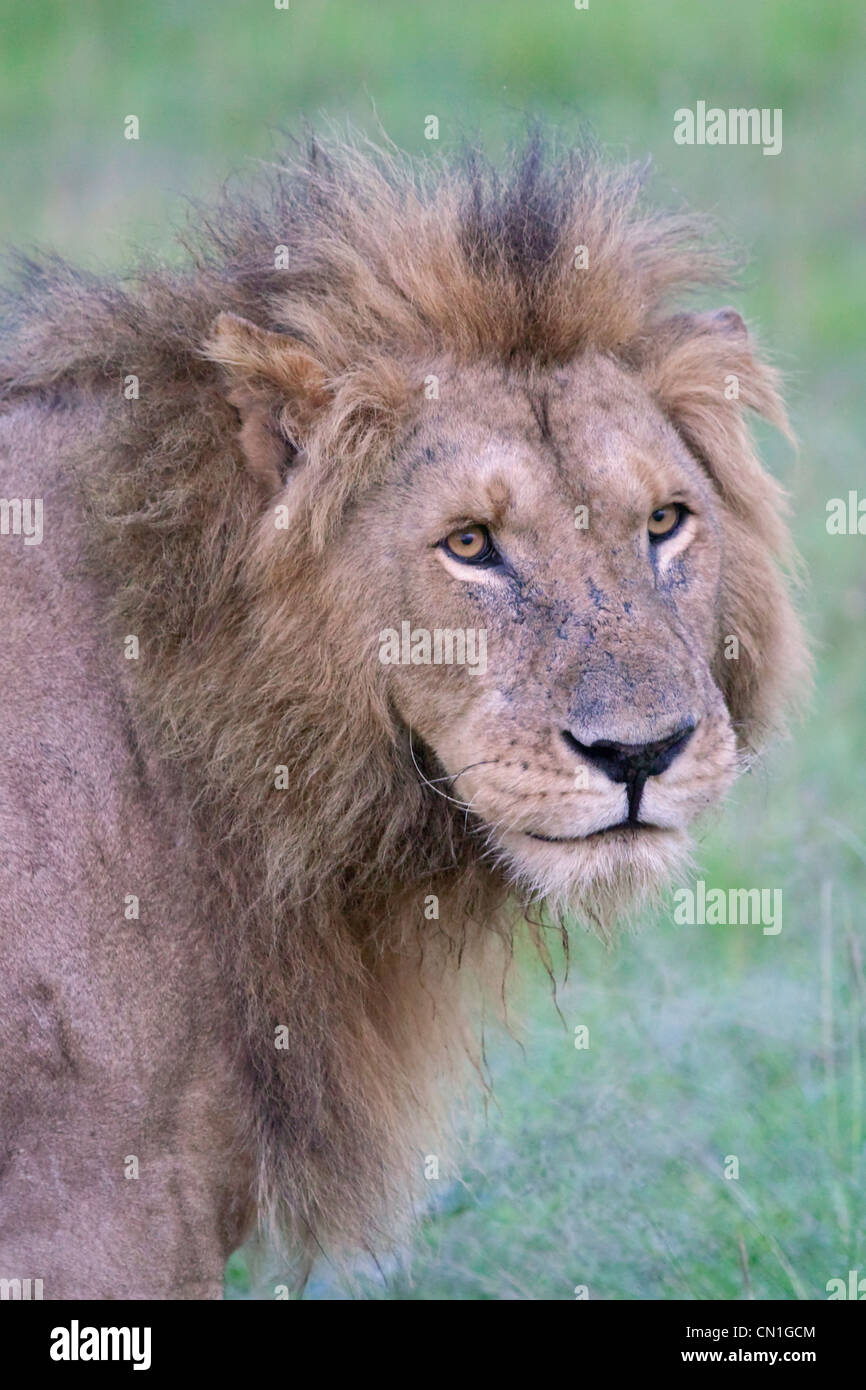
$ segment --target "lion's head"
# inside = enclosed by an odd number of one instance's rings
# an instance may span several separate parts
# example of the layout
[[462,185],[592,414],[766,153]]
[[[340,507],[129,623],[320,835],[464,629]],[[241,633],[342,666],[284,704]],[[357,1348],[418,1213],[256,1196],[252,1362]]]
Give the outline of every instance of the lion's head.
[[366,622],[379,640],[383,682],[419,753],[430,749],[436,770],[429,784],[479,827],[485,857],[534,895],[581,909],[612,893],[623,901],[635,887],[663,875],[694,817],[721,796],[732,780],[737,754],[732,718],[721,688],[721,650],[727,634],[720,597],[727,517],[710,479],[640,379],[605,355],[589,350],[576,362],[539,372],[495,367],[440,371],[440,402],[422,409],[420,426],[394,455],[393,470],[359,502],[344,526],[347,554],[370,557],[364,584],[356,589]]
[[[94,564],[111,592],[120,633],[138,633],[143,657],[130,675],[141,735],[179,763],[217,873],[209,912],[235,992],[261,1164],[261,1201],[305,1240],[365,1241],[389,1227],[447,1061],[467,1038],[463,981],[495,972],[497,996],[516,919],[508,893],[566,908],[603,928],[672,872],[696,816],[721,798],[741,762],[782,719],[805,671],[804,647],[783,574],[788,545],[780,490],[758,463],[746,425],[751,410],[786,428],[775,382],[735,311],[675,312],[672,296],[718,280],[722,264],[692,219],[642,210],[639,176],[580,153],[552,160],[537,139],[500,175],[474,157],[420,168],[388,153],[316,143],[272,177],[264,201],[230,200],[203,221],[187,268],[149,270],[130,283],[92,281],[63,266],[29,267],[0,381],[4,395],[35,391],[96,412],[78,463],[91,508]],[[287,1025],[292,1049],[274,1052],[274,1024]]]
[[[690,314],[665,312],[664,296],[680,282],[710,277],[717,267],[684,219],[635,216],[636,181],[577,158],[545,174],[534,145],[504,188],[473,167],[424,194],[368,162],[331,165],[318,177],[328,188],[331,216],[296,288],[273,297],[270,316],[288,335],[223,313],[208,342],[208,354],[226,368],[248,464],[301,547],[312,541],[308,572],[328,576],[355,654],[405,735],[405,756],[475,838],[482,861],[527,895],[604,920],[668,877],[696,817],[723,796],[743,759],[780,715],[803,670],[799,631],[775,563],[786,550],[780,492],[755,459],[743,419],[747,407],[786,427],[772,371],[755,359],[743,319],[732,309]],[[262,528],[270,560],[285,541]],[[323,519],[322,491],[334,500]]]

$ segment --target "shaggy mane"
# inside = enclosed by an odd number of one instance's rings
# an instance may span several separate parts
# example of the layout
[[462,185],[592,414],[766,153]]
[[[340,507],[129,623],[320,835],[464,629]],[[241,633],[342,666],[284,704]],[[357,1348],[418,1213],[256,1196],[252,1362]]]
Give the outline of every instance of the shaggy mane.
[[[510,954],[515,913],[480,856],[473,823],[425,785],[368,662],[347,648],[340,601],[316,581],[314,558],[358,489],[376,475],[417,408],[420,382],[436,360],[557,365],[593,346],[648,374],[660,394],[680,389],[681,424],[697,451],[711,458],[719,489],[753,526],[755,508],[768,501],[762,536],[772,550],[785,546],[773,483],[744,468],[744,427],[712,416],[720,372],[740,371],[744,404],[783,421],[771,373],[710,333],[684,333],[667,314],[671,295],[720,280],[726,265],[694,218],[643,211],[640,169],[609,170],[590,152],[553,156],[535,136],[500,173],[472,152],[445,163],[418,163],[364,143],[312,140],[268,172],[252,195],[229,195],[185,237],[187,260],[178,270],[147,264],[129,279],[91,277],[53,258],[22,263],[19,287],[5,304],[0,400],[9,409],[22,394],[99,406],[100,429],[76,459],[93,532],[93,565],[112,596],[112,661],[118,632],[138,634],[142,653],[131,676],[142,735],[177,764],[216,860],[218,879],[208,910],[243,1023],[243,1070],[259,1159],[259,1208],[307,1249],[379,1245],[411,1202],[405,1178],[435,1146],[436,1091],[444,1071],[478,1052],[472,1019],[479,995],[496,998]],[[276,568],[260,547],[261,493],[242,460],[221,371],[205,352],[216,316],[226,310],[300,340],[325,370],[333,406],[306,450],[314,486],[295,552]],[[752,593],[731,592],[746,652],[730,704],[744,730],[771,723],[780,698],[773,645]],[[289,1027],[290,1050],[274,1048],[275,1028]],[[439,897],[438,921],[423,916],[428,893]],[[277,765],[289,768],[289,791],[273,786]],[[138,377],[140,398],[124,399],[123,382]],[[577,248],[586,247],[589,273],[574,268]],[[737,456],[737,477],[725,473],[725,453]],[[686,353],[685,380],[669,367]]]

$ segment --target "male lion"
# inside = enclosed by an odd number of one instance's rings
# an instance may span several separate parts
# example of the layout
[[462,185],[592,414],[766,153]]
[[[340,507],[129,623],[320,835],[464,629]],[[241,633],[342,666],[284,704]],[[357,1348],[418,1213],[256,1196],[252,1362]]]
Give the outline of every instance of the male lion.
[[582,153],[554,160],[536,138],[498,175],[474,156],[433,168],[354,145],[313,143],[273,176],[263,199],[229,200],[202,220],[183,269],[145,268],[133,279],[95,279],[58,262],[28,262],[6,314],[0,375],[3,474],[2,1107],[0,1275],[43,1278],[45,1297],[220,1296],[223,1262],[259,1218],[296,1250],[374,1248],[398,1230],[432,1135],[442,1080],[473,1050],[474,999],[498,999],[522,907],[555,923],[572,916],[603,931],[681,865],[689,824],[727,790],[739,766],[781,719],[804,669],[803,643],[779,567],[788,546],[780,492],[752,452],[743,410],[786,424],[772,371],[758,361],[737,312],[671,312],[673,293],[718,279],[722,265],[690,218],[642,211],[639,176]]

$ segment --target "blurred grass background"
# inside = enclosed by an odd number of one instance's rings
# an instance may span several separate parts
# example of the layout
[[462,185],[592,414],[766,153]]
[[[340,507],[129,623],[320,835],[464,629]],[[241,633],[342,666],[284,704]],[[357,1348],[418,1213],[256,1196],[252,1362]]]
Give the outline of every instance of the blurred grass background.
[[[622,0],[576,12],[570,0],[436,0],[292,0],[287,12],[267,0],[214,4],[201,0],[46,0],[38,5],[0,0],[0,243],[50,245],[89,265],[122,266],[138,247],[173,253],[170,228],[183,222],[188,195],[209,197],[228,173],[279,151],[279,128],[296,128],[300,117],[350,119],[376,136],[378,121],[400,146],[423,152],[425,116],[439,116],[441,149],[469,132],[497,150],[533,111],[568,131],[586,122],[614,156],[653,156],[659,196],[714,212],[753,258],[738,302],[786,374],[800,454],[767,438],[765,456],[793,495],[796,534],[810,574],[804,603],[818,658],[812,715],[739,789],[699,846],[700,873],[711,887],[782,887],[784,930],[774,938],[753,927],[676,927],[666,913],[612,953],[576,932],[569,983],[559,989],[560,1022],[538,966],[528,963],[522,1049],[506,1037],[489,1040],[495,1097],[461,1164],[461,1180],[434,1183],[413,1251],[381,1268],[360,1267],[354,1285],[321,1264],[305,1298],[570,1299],[580,1284],[595,1298],[824,1298],[826,1281],[866,1267],[862,1064],[866,999],[863,893],[866,870],[863,677],[866,537],[827,536],[826,499],[865,489],[864,322],[866,318],[862,112],[866,18],[856,0],[821,7],[799,0],[729,0],[724,7]],[[698,102],[783,109],[783,152],[773,159],[754,147],[679,147],[673,143],[673,111]],[[227,1267],[227,1297],[272,1297],[281,1272],[239,1253]],[[574,1050],[574,1025],[590,1026],[590,1050]],[[141,140],[122,138],[126,115],[139,116]],[[739,1180],[723,1178],[726,1155],[739,1157]]]

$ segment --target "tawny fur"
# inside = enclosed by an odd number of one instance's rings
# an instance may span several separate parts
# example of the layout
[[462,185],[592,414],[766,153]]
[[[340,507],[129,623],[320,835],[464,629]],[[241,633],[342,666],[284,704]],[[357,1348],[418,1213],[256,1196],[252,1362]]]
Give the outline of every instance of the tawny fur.
[[[695,219],[644,211],[639,170],[611,170],[592,155],[551,158],[536,139],[498,176],[478,158],[426,166],[358,144],[315,141],[271,173],[255,199],[228,199],[198,223],[183,269],[145,268],[133,280],[92,279],[58,262],[31,263],[8,315],[0,388],[9,409],[21,395],[100,400],[100,436],[76,460],[91,517],[91,561],[113,591],[112,632],[140,636],[136,715],[152,747],[181,766],[187,793],[219,868],[220,888],[208,905],[242,1025],[260,1172],[259,1209],[309,1247],[377,1245],[408,1206],[407,1176],[432,1142],[443,1077],[477,1051],[477,999],[498,997],[519,911],[508,906],[506,881],[483,859],[471,818],[421,780],[376,668],[357,648],[346,599],[317,563],[356,498],[385,474],[391,453],[423,408],[423,381],[431,362],[552,369],[594,349],[636,374],[708,469],[731,526],[717,624],[741,637],[742,659],[716,669],[742,748],[754,748],[783,717],[805,669],[802,641],[778,565],[789,553],[780,491],[754,458],[741,406],[786,425],[773,371],[757,360],[739,322],[671,312],[671,297],[724,276],[725,265]],[[281,452],[253,411],[247,443],[262,465],[244,467],[236,410],[246,398],[214,323],[227,312],[297,341],[296,359],[241,346],[237,364],[249,373],[251,351],[278,398],[280,371],[288,373],[296,408],[277,409],[277,427],[302,456],[306,479],[293,523],[293,547],[276,560],[262,518]],[[641,887],[638,856],[631,872],[601,892],[607,912]],[[439,921],[426,920],[420,907],[428,891],[439,896]],[[725,400],[721,385],[731,372],[739,378],[739,404]],[[130,373],[140,380],[140,400],[124,400],[121,385]],[[291,1052],[274,1049],[274,1028],[290,1027]],[[274,790],[274,766],[288,765],[290,790]],[[576,248],[587,247],[588,272],[575,270]],[[273,267],[278,246],[287,247],[288,270]],[[263,386],[262,410],[276,410]]]

